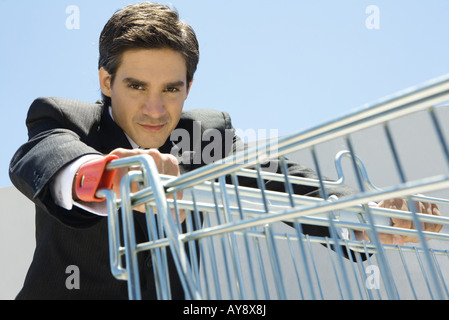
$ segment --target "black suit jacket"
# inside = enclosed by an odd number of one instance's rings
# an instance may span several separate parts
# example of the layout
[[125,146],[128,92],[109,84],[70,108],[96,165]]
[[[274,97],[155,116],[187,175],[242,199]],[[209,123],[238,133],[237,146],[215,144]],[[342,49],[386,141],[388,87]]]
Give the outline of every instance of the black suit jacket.
[[[59,98],[39,98],[33,102],[29,110],[26,121],[29,137],[28,142],[21,146],[12,159],[10,167],[10,178],[14,185],[36,205],[36,247],[32,263],[27,274],[23,287],[16,299],[128,299],[127,282],[114,279],[110,272],[107,225],[107,218],[94,215],[75,207],[69,211],[57,206],[53,200],[49,190],[49,184],[57,172],[76,159],[87,154],[107,154],[117,148],[132,148],[121,128],[109,116],[108,108],[101,102],[94,104]],[[241,141],[235,134],[228,114],[211,110],[184,111],[177,128],[186,130],[191,133],[197,129],[202,133],[210,129],[218,130],[224,139],[220,156],[225,157],[229,152],[243,148]],[[155,299],[154,281],[150,257],[142,252],[139,265],[141,278],[142,298]],[[66,281],[70,274],[66,268],[71,265],[76,265],[80,272],[80,289],[69,290],[66,285]],[[136,215],[136,236],[138,242],[147,241],[147,234],[143,215]],[[288,164],[291,174],[312,178],[316,177],[313,171],[297,164]],[[172,290],[174,299],[183,299],[184,295],[172,264]],[[192,170],[205,164],[199,157],[196,161],[189,161],[180,164],[181,173]],[[328,229],[321,227],[303,226],[304,232],[316,235],[328,235]],[[207,143],[197,139],[191,139],[191,150],[203,150]],[[295,192],[301,194],[319,194],[313,187],[297,187]],[[173,145],[169,138],[159,151],[169,153]],[[340,188],[331,192],[340,196],[350,193],[350,189]],[[269,188],[282,191],[283,185],[275,183],[268,183]],[[254,186],[254,181],[244,180],[241,185]]]

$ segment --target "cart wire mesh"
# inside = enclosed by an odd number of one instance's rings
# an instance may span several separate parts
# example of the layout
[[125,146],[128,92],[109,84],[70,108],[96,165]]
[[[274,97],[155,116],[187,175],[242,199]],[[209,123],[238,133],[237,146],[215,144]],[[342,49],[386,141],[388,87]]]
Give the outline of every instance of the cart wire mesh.
[[[177,177],[159,175],[155,163],[149,155],[114,160],[107,168],[111,170],[126,167],[134,168],[122,179],[120,199],[110,190],[99,190],[98,196],[107,198],[111,271],[115,278],[128,282],[129,299],[141,299],[140,277],[136,254],[147,250],[151,255],[158,299],[172,299],[167,255],[170,250],[187,299],[282,299],[448,299],[449,267],[448,235],[449,215],[449,163],[447,102],[449,98],[449,76],[443,76],[420,86],[408,89],[335,120],[296,134],[266,141],[218,161]],[[424,145],[433,145],[439,151],[431,158],[439,161],[437,165],[427,164],[425,159],[419,163],[419,167],[431,167],[433,172],[422,175],[409,174],[406,167],[413,158],[401,154],[402,142],[396,140],[395,122],[404,119],[405,126],[414,114],[419,123],[428,118],[429,126],[411,144],[424,140]],[[311,179],[290,175],[287,169],[287,155],[306,154],[319,179]],[[142,243],[136,243],[132,208],[145,205],[149,240]],[[337,177],[332,179],[325,178],[321,146],[336,140],[339,151],[334,154],[333,164]],[[379,171],[372,180],[364,163],[376,163],[382,168],[388,158],[392,169],[388,176],[393,181],[377,186]],[[414,236],[417,242],[400,245],[387,245],[380,242],[379,234]],[[357,151],[359,145],[375,144],[382,134],[386,146],[364,160]],[[407,200],[408,211],[380,208],[373,204],[393,197]],[[442,215],[438,216],[419,213],[414,204],[416,200],[437,204]],[[350,183],[357,192],[350,196],[337,198],[328,193],[329,188]],[[293,193],[294,185],[318,187],[321,191],[321,198]],[[304,224],[329,228],[329,236],[315,236],[302,232]],[[391,224],[391,217],[413,221],[414,229],[395,228]],[[264,169],[267,160],[278,158],[279,173]],[[267,181],[276,181],[284,186],[283,192],[267,190]],[[442,231],[438,233],[423,230],[424,223],[443,225]],[[239,182],[242,177],[256,180],[257,188],[241,186]],[[356,236],[360,230],[369,235],[369,242]],[[139,183],[139,192],[131,192],[131,183]],[[180,215],[185,215],[185,227],[180,226]],[[379,130],[373,136],[369,130]]]

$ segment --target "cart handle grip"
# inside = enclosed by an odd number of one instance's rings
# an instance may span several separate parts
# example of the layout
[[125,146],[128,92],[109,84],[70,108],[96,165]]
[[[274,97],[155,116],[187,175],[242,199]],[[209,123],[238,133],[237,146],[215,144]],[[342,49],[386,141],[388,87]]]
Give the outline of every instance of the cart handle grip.
[[104,198],[98,198],[96,195],[97,191],[104,189],[112,189],[114,178],[118,170],[108,170],[107,166],[110,162],[120,158],[114,155],[110,155],[103,158],[91,161],[81,166],[76,177],[76,186],[75,188],[77,197],[82,201],[87,202],[100,202],[104,201]]

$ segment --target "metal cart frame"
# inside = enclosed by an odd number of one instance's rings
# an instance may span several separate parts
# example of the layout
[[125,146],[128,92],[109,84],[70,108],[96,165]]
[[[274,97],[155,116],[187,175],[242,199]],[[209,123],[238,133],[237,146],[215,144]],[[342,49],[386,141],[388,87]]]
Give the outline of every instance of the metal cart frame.
[[[99,190],[97,195],[107,199],[108,209],[111,271],[116,278],[128,281],[129,299],[140,299],[139,273],[137,263],[137,253],[147,250],[151,252],[158,299],[171,299],[166,254],[171,251],[187,299],[326,299],[325,286],[335,282],[332,299],[386,299],[421,298],[421,289],[426,288],[426,298],[447,299],[449,276],[449,236],[446,232],[436,233],[423,231],[421,223],[449,224],[449,217],[424,215],[416,212],[414,201],[436,202],[444,214],[449,206],[448,197],[418,196],[439,191],[446,194],[449,189],[449,149],[438,111],[442,104],[449,101],[449,76],[444,76],[420,86],[406,90],[323,125],[266,143],[177,177],[160,176],[151,157],[143,156],[115,160],[108,165],[108,171],[126,166],[135,168],[122,179],[120,200],[108,189]],[[410,179],[406,176],[390,126],[391,121],[418,112],[423,112],[431,119],[435,141],[439,146],[446,165],[438,169],[438,174],[419,179]],[[399,182],[392,186],[379,188],[373,184],[363,163],[354,150],[352,136],[355,132],[377,125],[382,126],[392,155]],[[347,149],[337,154],[335,161],[338,178],[335,182],[324,180],[315,146],[336,138],[344,139]],[[284,156],[300,150],[308,150],[311,154],[319,180],[313,180],[288,175]],[[344,183],[347,176],[342,165],[343,158],[351,163],[359,192],[350,197],[341,198],[327,197],[327,187]],[[132,209],[142,204],[146,206],[149,240],[144,243],[136,243]],[[378,233],[386,233],[416,236],[419,242],[402,246],[380,244]],[[409,212],[374,207],[370,203],[393,198],[407,199]],[[303,223],[328,226],[331,237],[316,237],[304,235],[301,229]],[[320,188],[323,198],[294,195],[292,184],[312,185]],[[391,227],[389,221],[392,216],[414,221],[415,231]],[[278,158],[282,170],[280,174],[264,171],[261,164],[274,156]],[[286,192],[267,191],[263,184],[267,179],[284,183]],[[238,179],[242,176],[258,180],[258,189],[239,186]],[[369,234],[371,242],[356,240],[354,230],[362,230]],[[177,218],[182,210],[186,215],[187,232],[183,232]],[[289,232],[278,231],[279,221],[290,221],[293,225]],[[420,286],[415,285],[418,277],[410,271],[410,267],[420,265]],[[130,187],[136,181],[142,188],[133,194]],[[322,263],[316,259],[326,256],[326,271],[322,270]],[[443,244],[441,249],[432,247],[434,241]],[[399,280],[394,268],[401,268]],[[391,254],[399,259],[392,265]],[[183,198],[178,200],[177,193],[183,191]],[[345,259],[344,251],[353,252]]]

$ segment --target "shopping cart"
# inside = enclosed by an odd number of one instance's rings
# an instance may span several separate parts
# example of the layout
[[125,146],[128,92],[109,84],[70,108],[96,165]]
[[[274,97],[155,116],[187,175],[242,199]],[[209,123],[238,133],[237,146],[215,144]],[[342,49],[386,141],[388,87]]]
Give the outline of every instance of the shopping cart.
[[[142,156],[114,160],[107,166],[108,171],[128,166],[134,168],[122,179],[120,200],[110,189],[99,190],[96,196],[107,199],[109,215],[110,262],[113,276],[128,282],[129,299],[141,299],[137,254],[147,250],[151,256],[158,299],[172,299],[167,256],[170,251],[187,299],[449,299],[449,233],[449,151],[447,142],[449,117],[449,77],[445,76],[420,86],[402,92],[338,119],[296,134],[259,143],[246,150],[177,177],[159,175],[152,157]],[[145,205],[149,238],[146,242],[136,243],[132,208]],[[286,157],[308,162],[318,175],[318,179],[301,178],[288,173]],[[380,244],[379,233],[414,236],[419,242],[400,245]],[[393,198],[407,199],[409,211],[378,208],[372,203]],[[443,216],[425,215],[417,212],[413,201],[437,203]],[[346,183],[358,191],[351,196],[336,198],[327,193],[327,189]],[[321,198],[293,193],[295,184],[318,187],[321,191]],[[325,227],[330,231],[328,236],[309,235],[301,230],[304,224]],[[390,226],[392,216],[413,221],[415,229],[401,229]],[[280,170],[276,173],[263,169],[267,160],[277,158]],[[413,149],[424,148],[430,159],[415,151],[412,155],[402,153],[404,145],[411,144]],[[444,225],[440,233],[423,231],[423,222]],[[266,181],[276,181],[284,186],[283,192],[266,189]],[[243,178],[255,180],[258,188],[242,187],[238,181]],[[356,231],[365,231],[371,241],[357,240]],[[131,183],[140,184],[139,192],[131,192]],[[185,228],[180,225],[180,215],[185,213]],[[405,133],[405,140],[396,140]],[[432,146],[432,154],[426,150]]]

